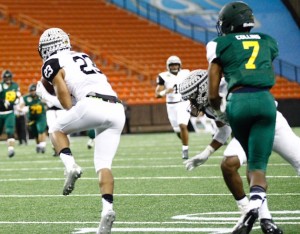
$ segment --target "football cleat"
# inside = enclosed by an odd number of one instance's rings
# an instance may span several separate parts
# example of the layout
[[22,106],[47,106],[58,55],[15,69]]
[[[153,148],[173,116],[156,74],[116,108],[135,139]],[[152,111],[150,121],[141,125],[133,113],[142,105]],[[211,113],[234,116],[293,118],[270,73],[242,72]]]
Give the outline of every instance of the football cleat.
[[82,171],[80,167],[76,164],[75,163],[73,167],[70,171],[66,171],[65,173],[65,177],[66,176],[64,185],[63,190],[63,195],[67,196],[68,195],[73,191],[75,187],[75,183],[77,179],[81,177]]
[[283,234],[283,231],[276,225],[275,224],[273,220],[271,219],[261,219],[260,222],[261,230],[262,230],[264,234]]
[[38,146],[36,146],[36,153],[40,153],[41,151],[40,147]]
[[110,210],[101,218],[99,228],[98,226],[97,234],[110,234],[111,232],[112,226],[116,216],[114,211],[112,210]]
[[8,157],[10,158],[14,156],[15,154],[14,150],[12,149],[8,151]]
[[45,147],[40,147],[40,153],[44,154],[46,150]]
[[184,160],[188,159],[188,150],[183,150],[182,153],[182,159],[186,159]]
[[243,218],[241,222],[240,223],[240,219],[237,224],[236,226],[235,224],[234,230],[233,228],[232,234],[249,234],[252,229],[252,228],[258,217],[258,208],[255,208],[250,210],[244,215],[242,215]]

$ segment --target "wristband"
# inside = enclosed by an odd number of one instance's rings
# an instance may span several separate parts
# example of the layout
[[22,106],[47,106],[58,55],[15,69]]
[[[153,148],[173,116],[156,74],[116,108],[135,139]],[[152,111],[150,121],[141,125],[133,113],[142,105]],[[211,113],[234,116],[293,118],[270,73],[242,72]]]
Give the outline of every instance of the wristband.
[[205,150],[209,151],[210,153],[211,154],[215,152],[215,149],[210,145],[208,145]]

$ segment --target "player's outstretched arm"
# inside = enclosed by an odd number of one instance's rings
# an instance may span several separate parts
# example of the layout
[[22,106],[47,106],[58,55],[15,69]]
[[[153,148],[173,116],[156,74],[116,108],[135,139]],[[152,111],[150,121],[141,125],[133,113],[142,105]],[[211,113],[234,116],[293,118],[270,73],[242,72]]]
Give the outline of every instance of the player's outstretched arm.
[[231,132],[231,128],[227,125],[221,122],[217,121],[216,122],[217,127],[217,131],[214,136],[213,139],[210,144],[206,147],[204,151],[203,151],[199,154],[189,159],[184,162],[186,169],[190,171],[199,166],[205,163],[209,157],[211,155],[223,145],[224,145],[227,140],[230,136]]

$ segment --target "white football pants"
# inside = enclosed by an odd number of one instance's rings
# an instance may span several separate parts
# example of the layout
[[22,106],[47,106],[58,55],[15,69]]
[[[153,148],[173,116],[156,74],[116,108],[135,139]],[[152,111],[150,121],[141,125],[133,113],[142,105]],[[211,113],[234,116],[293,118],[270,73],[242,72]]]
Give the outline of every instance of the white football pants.
[[188,125],[188,123],[190,118],[190,114],[187,110],[190,104],[190,102],[188,101],[181,101],[181,102],[170,104],[167,103],[167,108],[168,118],[172,127],[174,131],[175,132],[179,133],[180,131],[179,125],[181,124]]
[[49,132],[58,131],[68,134],[83,131],[90,129],[95,129],[94,165],[96,172],[103,168],[107,168],[111,169],[112,162],[117,150],[120,141],[120,137],[125,123],[125,114],[123,105],[119,103],[109,103],[96,98],[85,98],[80,101],[63,115],[57,119],[55,125],[51,128]]

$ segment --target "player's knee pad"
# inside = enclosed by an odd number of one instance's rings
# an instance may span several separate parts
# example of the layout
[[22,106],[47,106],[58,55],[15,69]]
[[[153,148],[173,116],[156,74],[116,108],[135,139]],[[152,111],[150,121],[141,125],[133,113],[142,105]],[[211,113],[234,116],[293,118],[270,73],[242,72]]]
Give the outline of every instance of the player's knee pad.
[[226,125],[223,126],[216,129],[216,132],[213,138],[215,140],[223,144],[225,144],[225,143],[229,137],[232,131],[230,126]]

